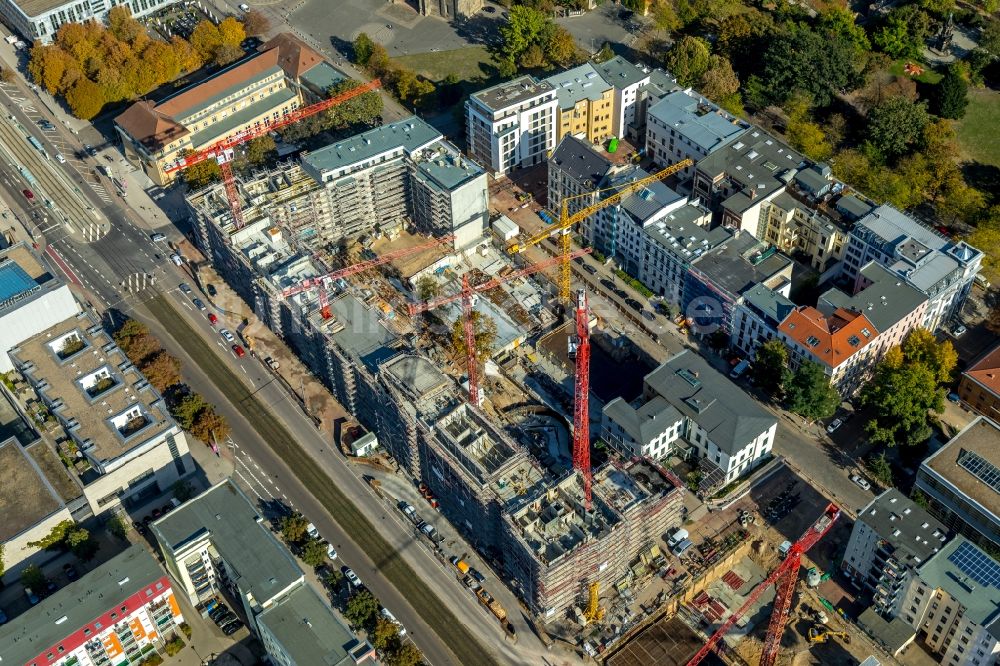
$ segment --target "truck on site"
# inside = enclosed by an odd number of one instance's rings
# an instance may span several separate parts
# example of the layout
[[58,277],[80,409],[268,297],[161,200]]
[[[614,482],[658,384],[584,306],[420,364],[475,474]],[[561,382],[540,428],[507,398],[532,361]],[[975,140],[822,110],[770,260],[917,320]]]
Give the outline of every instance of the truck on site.
[[480,588],[475,592],[481,604],[488,608],[501,623],[506,623],[507,617],[507,613],[501,604],[497,601],[484,589]]

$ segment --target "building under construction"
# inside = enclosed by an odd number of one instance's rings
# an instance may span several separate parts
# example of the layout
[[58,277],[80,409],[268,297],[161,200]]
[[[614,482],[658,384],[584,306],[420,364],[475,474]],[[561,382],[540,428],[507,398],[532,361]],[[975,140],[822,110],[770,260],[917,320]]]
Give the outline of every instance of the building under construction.
[[580,475],[574,471],[542,489],[519,508],[504,516],[504,565],[512,585],[536,614],[545,619],[552,618],[581,602],[589,585],[597,582],[602,590],[629,583],[630,566],[640,552],[649,548],[672,528],[680,525],[683,491],[658,467],[643,458],[623,465],[609,463],[594,474],[592,507],[587,509]]

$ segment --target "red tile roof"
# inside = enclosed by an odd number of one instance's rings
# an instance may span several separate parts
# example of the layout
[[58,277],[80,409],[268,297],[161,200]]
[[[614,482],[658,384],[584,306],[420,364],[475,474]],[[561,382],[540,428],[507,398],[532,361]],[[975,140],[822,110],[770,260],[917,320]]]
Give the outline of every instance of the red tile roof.
[[815,308],[807,306],[800,306],[791,312],[779,326],[779,331],[794,340],[820,362],[832,368],[838,367],[848,358],[872,342],[878,333],[875,327],[863,314],[850,310],[839,308],[828,318]]
[[278,63],[290,78],[297,80],[306,72],[321,62],[323,58],[300,39],[290,33],[280,33],[267,42],[261,45],[257,50],[264,52],[274,49],[278,50]]
[[966,370],[964,374],[985,387],[995,394],[1000,396],[1000,344],[981,358],[976,363]]
[[142,100],[131,105],[121,114],[115,118],[115,123],[151,151],[159,150],[163,146],[184,136],[189,133],[187,129],[167,115],[159,111],[152,102]]

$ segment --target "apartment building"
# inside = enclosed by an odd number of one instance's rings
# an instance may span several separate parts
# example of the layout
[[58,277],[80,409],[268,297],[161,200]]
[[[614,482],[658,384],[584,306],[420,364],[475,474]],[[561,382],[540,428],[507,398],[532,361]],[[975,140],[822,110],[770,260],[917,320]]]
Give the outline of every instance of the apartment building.
[[0,0],[0,13],[6,24],[21,35],[29,42],[39,41],[44,44],[51,43],[56,33],[62,25],[69,23],[83,23],[90,20],[101,22],[105,20],[109,11],[116,6],[126,6],[133,17],[140,18],[149,15],[176,1],[174,0],[101,0],[94,2],[87,2],[51,0]]
[[641,460],[620,468],[603,468],[595,472],[591,507],[586,507],[581,480],[577,471],[570,472],[558,481],[541,489],[503,517],[503,563],[509,582],[533,612],[545,619],[554,618],[574,605],[585,606],[588,585],[597,582],[601,589],[608,589],[620,580],[641,551],[653,545],[662,532],[680,524],[683,490],[675,486],[657,466]]
[[693,192],[719,214],[721,223],[732,228],[746,231],[755,237],[764,238],[766,229],[762,228],[761,206],[783,192],[805,163],[802,155],[757,127],[752,127],[746,133],[707,155],[695,165]]
[[168,572],[191,604],[195,605],[221,593],[240,602],[243,616],[249,619],[250,630],[260,638],[271,660],[284,666],[303,666],[321,661],[328,664],[375,663],[375,654],[370,644],[357,638],[333,613],[332,609],[316,595],[288,550],[265,525],[264,519],[247,497],[231,479],[225,479],[151,524],[150,529]]
[[910,581],[898,615],[917,631],[918,636],[943,666],[983,666],[996,663],[1000,649],[1000,630],[997,609],[1000,604],[1000,563],[973,543],[961,536],[956,536],[919,568],[917,576]]
[[754,358],[759,346],[772,339],[779,338],[778,327],[795,308],[795,304],[781,291],[759,284],[744,293],[737,303],[733,311],[733,322],[731,336],[731,345],[750,358]]
[[1000,344],[986,353],[971,366],[962,373],[957,391],[962,403],[974,411],[995,421],[1000,421]]
[[405,227],[437,236],[454,235],[453,249],[466,250],[478,244],[484,233],[489,210],[486,175],[480,167],[463,157],[440,133],[415,116],[355,135],[309,153],[298,162],[286,164],[239,182],[246,231],[234,229],[222,183],[189,195],[186,199],[198,226],[199,243],[205,251],[213,254],[229,245],[245,243],[248,237],[258,237],[260,227],[286,229],[290,241],[310,254],[314,246],[335,245],[363,234],[395,234]]
[[290,59],[284,46],[276,45],[270,49],[250,55],[201,82],[188,87],[158,102],[141,100],[132,104],[113,121],[127,161],[140,168],[158,185],[167,185],[175,179],[179,171],[166,172],[180,163],[185,152],[201,150],[250,128],[266,127],[303,104],[298,83],[300,58]]
[[0,373],[10,372],[14,366],[5,352],[25,340],[78,313],[81,308],[72,294],[67,283],[57,277],[42,263],[37,255],[23,241],[0,250],[0,351]]
[[806,361],[818,364],[829,379],[831,385],[843,396],[850,396],[858,389],[872,367],[873,344],[879,332],[865,314],[839,307],[827,316],[811,306],[799,306],[794,309],[778,327],[779,336],[789,350],[789,363],[792,369],[797,369]]
[[983,256],[982,252],[962,241],[949,240],[888,205],[882,205],[872,211],[858,221],[852,229],[842,264],[841,275],[848,281],[857,281],[860,270],[871,261],[879,263],[928,296],[928,302],[922,327],[934,332],[943,323],[951,319],[960,309],[971,289],[973,281],[981,266]]
[[468,154],[482,166],[499,175],[504,175],[517,168],[533,166],[544,162],[556,145],[557,119],[559,112],[559,102],[556,90],[547,82],[525,75],[481,91],[470,96],[465,104],[467,126]]
[[624,132],[627,139],[638,147],[644,147],[646,142],[649,109],[670,93],[680,90],[675,77],[667,71],[658,68],[650,70],[648,82],[640,86],[636,94],[634,119],[625,126]]
[[[599,152],[589,143],[571,135],[561,139],[547,162],[548,178],[547,186],[548,192],[547,206],[553,213],[561,214],[563,199],[569,199],[566,204],[568,214],[572,214],[597,201],[596,190],[602,188],[605,180],[614,169],[614,165],[607,156]],[[583,224],[590,224],[592,218],[588,218]]]
[[797,253],[807,259],[810,266],[822,275],[838,266],[843,257],[849,234],[849,227],[836,221],[820,210],[810,206],[797,198],[789,191],[783,191],[761,205],[758,229],[761,239],[773,244],[786,254]]
[[[617,55],[601,63],[594,63],[593,66],[604,80],[614,91],[614,106],[611,132],[614,137],[625,137],[628,132],[628,128],[636,123],[637,111],[644,112],[645,108],[637,109],[637,104],[640,100],[640,90],[649,85],[654,74],[649,70],[634,64]],[[662,70],[657,70],[658,73],[673,79]],[[672,85],[676,85],[675,79]]]
[[80,482],[91,512],[96,515],[123,505],[127,507],[140,504],[158,495],[195,469],[184,433],[170,415],[162,397],[127,358],[97,321],[86,313],[80,313],[26,340],[8,352],[17,372],[38,396],[33,412],[54,420],[65,434],[58,446],[63,458],[73,461],[71,470]]
[[606,404],[602,412],[601,438],[626,456],[641,456],[660,461],[670,455],[682,455],[698,461],[705,475],[705,487],[721,487],[754,469],[771,450],[777,426],[776,419],[748,398],[744,392],[697,355],[684,350],[645,376],[642,395],[630,403],[619,397]]
[[791,286],[792,262],[773,247],[755,238],[745,231],[740,231],[728,240],[705,252],[690,266],[685,276],[681,307],[690,324],[696,325],[698,333],[709,334],[720,328],[731,336],[733,332],[734,313],[743,295],[760,284],[787,296]]
[[615,100],[615,89],[603,79],[593,65],[587,63],[544,79],[555,90],[558,101],[556,123],[556,143],[566,136],[576,136],[595,144],[601,144],[613,135]]
[[57,666],[139,663],[152,647],[162,647],[164,640],[177,633],[184,620],[169,580],[145,548],[135,544],[60,589],[0,627],[0,657],[6,663],[21,665],[47,664]]
[[[751,126],[724,111],[719,107],[689,88],[668,93],[647,110],[645,143],[647,155],[659,166],[665,167],[687,159],[697,162],[743,134]],[[679,177],[685,181],[693,175],[695,167],[689,166],[682,171]]]
[[947,443],[923,461],[918,470],[915,487],[928,498],[929,511],[950,529],[991,551],[1000,548],[1000,428],[995,421],[979,416]]
[[874,499],[858,513],[841,564],[842,573],[864,594],[872,599],[873,608],[885,618],[896,617],[900,612],[909,584],[916,575],[918,569],[943,547],[949,537],[947,528],[895,488],[891,488]]

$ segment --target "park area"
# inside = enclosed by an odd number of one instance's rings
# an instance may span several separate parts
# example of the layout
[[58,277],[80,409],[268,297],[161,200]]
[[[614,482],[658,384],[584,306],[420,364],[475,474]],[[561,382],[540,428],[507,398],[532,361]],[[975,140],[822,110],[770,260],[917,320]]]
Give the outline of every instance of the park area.
[[477,90],[490,84],[490,79],[497,76],[496,68],[486,48],[482,46],[471,46],[460,49],[428,52],[397,57],[392,60],[404,68],[409,69],[438,85],[447,77],[452,74],[473,89]]
[[965,157],[980,163],[1000,167],[1000,134],[997,130],[997,124],[1000,117],[1000,92],[988,89],[976,89],[969,92],[969,103],[964,118],[957,123],[957,132],[960,145]]

